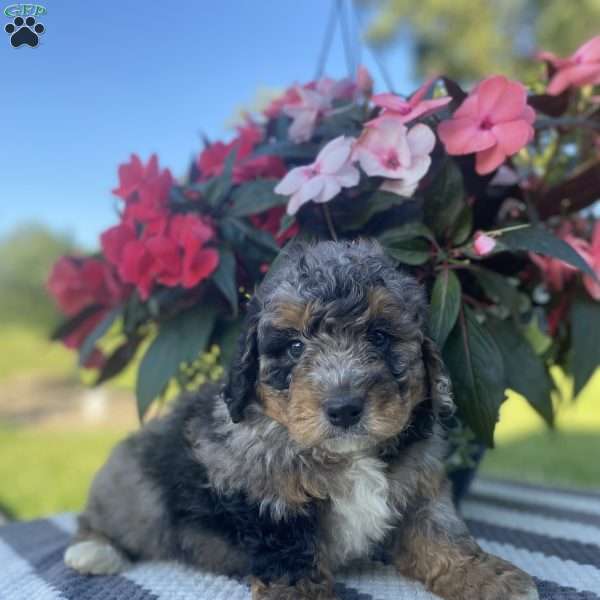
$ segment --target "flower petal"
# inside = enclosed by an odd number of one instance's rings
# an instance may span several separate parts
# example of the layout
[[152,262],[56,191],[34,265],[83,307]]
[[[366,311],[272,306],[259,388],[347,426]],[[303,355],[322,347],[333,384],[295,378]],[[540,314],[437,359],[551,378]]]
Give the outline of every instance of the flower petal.
[[360,174],[357,168],[353,165],[347,164],[338,171],[336,175],[336,178],[342,187],[352,187],[356,186],[359,182],[360,178]]
[[401,112],[405,110],[409,110],[411,106],[404,98],[392,93],[380,93],[382,94],[377,94],[372,97],[372,101],[375,105],[389,110],[395,112]]
[[313,200],[318,203],[324,203],[329,201],[339,193],[341,189],[341,186],[336,177],[332,176],[323,178],[323,186],[320,193]]
[[306,182],[309,177],[308,173],[311,167],[303,166],[291,169],[275,187],[274,192],[278,194],[287,195],[293,194],[299,190],[302,185]]
[[567,67],[558,71],[552,79],[547,90],[550,95],[557,95],[569,87],[573,86],[578,87],[585,85],[600,83],[600,63],[595,64],[581,64]]
[[500,123],[494,126],[491,130],[495,136],[503,152],[507,155],[513,155],[526,145],[532,138],[534,133],[532,126],[523,120],[511,121],[513,122]]
[[410,150],[412,156],[419,155],[427,155],[431,153],[435,145],[435,136],[432,130],[427,125],[421,124],[417,124],[408,131],[407,140]]
[[476,172],[481,175],[484,175],[492,172],[504,162],[506,158],[506,154],[502,150],[500,144],[495,144],[494,146],[488,149],[481,151],[476,154]]
[[484,130],[479,127],[479,123],[470,118],[457,118],[441,122],[438,126],[438,134],[445,146],[448,153],[454,155],[468,154],[484,150],[493,146],[496,142],[494,135],[488,130]]
[[477,87],[478,110],[481,117],[493,115],[495,111],[499,109],[508,88],[509,82],[507,78],[499,75],[490,77],[481,82]]
[[598,35],[585,42],[573,55],[573,59],[577,60],[578,59],[588,62],[600,62],[600,35]]
[[347,162],[351,155],[354,138],[343,136],[339,136],[325,145],[317,155],[316,164],[319,168],[321,173],[329,174],[333,174],[343,166]]
[[380,188],[381,190],[391,192],[403,197],[410,198],[414,193],[417,187],[417,183],[408,183],[401,179],[399,180],[387,180],[382,184]]

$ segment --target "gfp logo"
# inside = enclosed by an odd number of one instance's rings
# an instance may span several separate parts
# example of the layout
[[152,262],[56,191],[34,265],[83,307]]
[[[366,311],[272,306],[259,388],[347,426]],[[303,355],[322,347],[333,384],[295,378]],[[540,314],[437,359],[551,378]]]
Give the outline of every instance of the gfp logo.
[[10,35],[10,42],[12,46],[16,48],[23,45],[27,45],[31,47],[36,47],[39,42],[39,36],[45,32],[45,25],[36,21],[36,17],[47,14],[47,10],[44,6],[35,4],[13,4],[8,6],[4,10],[5,16],[12,18],[12,22],[5,25],[5,32]]

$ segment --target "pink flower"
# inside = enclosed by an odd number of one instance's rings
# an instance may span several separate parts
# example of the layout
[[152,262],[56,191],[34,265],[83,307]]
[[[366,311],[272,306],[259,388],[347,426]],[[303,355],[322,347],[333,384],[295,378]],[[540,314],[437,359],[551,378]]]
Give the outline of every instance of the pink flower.
[[426,116],[438,110],[442,107],[448,104],[451,100],[450,96],[427,100],[422,100],[436,78],[437,77],[433,77],[417,90],[410,98],[406,100],[395,94],[391,93],[384,93],[373,96],[372,100],[375,105],[380,107],[384,110],[381,115],[375,119],[367,123],[367,125],[372,125],[377,123],[380,119],[391,116],[395,117],[402,123],[407,123],[419,117]]
[[367,68],[362,65],[360,65],[357,70],[356,83],[358,89],[362,95],[368,98],[372,95],[374,82],[370,73]]
[[288,214],[293,215],[298,211],[300,207],[311,200],[318,203],[324,203],[329,201],[334,197],[345,187],[352,187],[358,184],[360,176],[358,169],[351,164],[351,157],[354,138],[340,136],[323,147],[317,156],[316,161],[310,165],[291,169],[273,190],[279,194],[291,196],[287,209]]
[[384,177],[388,179],[381,188],[405,196],[412,195],[420,180],[427,172],[431,163],[430,154],[435,145],[435,137],[431,129],[423,124],[417,124],[409,130],[394,116],[384,116],[373,126],[366,127],[358,141],[354,153],[355,158],[359,161],[362,168],[368,176]]
[[452,119],[444,121],[438,126],[438,133],[449,155],[460,155],[476,153],[476,172],[482,175],[492,172],[504,162],[507,156],[515,154],[533,138],[534,132],[532,125],[535,119],[535,112],[527,103],[526,91],[523,85],[509,80],[503,76],[493,76],[482,81],[470,94],[455,113]]
[[[577,268],[556,258],[529,253],[530,258],[541,270],[542,276],[550,290],[557,292],[562,291],[566,284],[570,281],[577,271]],[[573,247],[588,264],[592,264],[590,248],[590,244],[585,240],[576,236],[572,232],[572,227],[570,223],[564,223],[561,228],[557,233],[560,238]],[[588,276],[589,280],[593,283],[593,279]]]
[[487,255],[493,250],[496,245],[495,239],[489,236],[482,232],[479,231],[474,234],[473,248],[476,255],[482,257]]
[[570,87],[580,87],[586,85],[595,85],[600,84],[600,34],[588,41],[579,48],[568,58],[562,59],[549,52],[542,52],[538,54],[538,58],[550,62],[556,70],[548,86],[547,91],[549,95],[558,95]]
[[[596,275],[600,280],[600,221],[596,221],[591,242],[591,243],[588,247],[588,256],[586,257],[590,265],[594,270]],[[583,275],[583,282],[590,296],[596,300],[600,300],[600,283],[588,275]]]
[[329,78],[323,78],[311,87],[306,86],[295,88],[300,101],[292,102],[283,106],[283,112],[294,119],[288,131],[289,138],[296,143],[305,142],[311,138],[317,123],[318,119],[328,114],[332,109],[334,100],[347,99],[352,99],[356,90],[356,85],[347,79],[336,81]]

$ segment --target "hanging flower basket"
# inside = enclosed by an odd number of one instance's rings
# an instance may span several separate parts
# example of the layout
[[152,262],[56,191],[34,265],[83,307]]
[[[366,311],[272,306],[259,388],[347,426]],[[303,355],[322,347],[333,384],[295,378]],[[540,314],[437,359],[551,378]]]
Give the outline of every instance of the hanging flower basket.
[[80,364],[97,370],[97,385],[119,374],[131,361],[138,361],[136,394],[140,416],[174,384],[185,390],[215,374],[215,362],[227,365],[248,297],[289,240],[377,238],[401,268],[411,271],[426,287],[431,297],[430,334],[442,350],[451,375],[461,426],[483,444],[492,445],[494,428],[508,387],[522,394],[549,425],[553,420],[551,367],[558,366],[572,376],[578,394],[600,362],[600,346],[591,334],[600,329],[600,227],[584,209],[600,197],[600,106],[591,86],[600,83],[600,37],[595,37],[566,60],[544,54],[550,83],[537,82],[530,93],[521,83],[493,75],[466,91],[446,77],[433,78],[409,97],[388,93],[372,95],[372,80],[362,68],[355,81],[324,79],[291,87],[260,114],[248,117],[232,141],[207,143],[184,179],[176,179],[152,156],[146,163],[135,155],[119,168],[120,222],[101,235],[101,255],[60,258],[50,275],[48,287],[68,319],[54,335],[79,352]]

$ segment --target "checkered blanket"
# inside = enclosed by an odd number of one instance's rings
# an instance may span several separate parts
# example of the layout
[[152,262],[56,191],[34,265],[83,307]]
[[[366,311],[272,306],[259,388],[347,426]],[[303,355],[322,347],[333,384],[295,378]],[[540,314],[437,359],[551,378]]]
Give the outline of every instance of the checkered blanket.
[[[578,492],[489,480],[477,480],[461,508],[471,530],[484,549],[516,564],[534,577],[542,600],[600,600],[600,493]],[[8,524],[0,527],[0,600],[250,600],[250,591],[244,582],[216,576],[171,563],[140,563],[121,576],[83,577],[64,566],[62,556],[75,527],[75,516],[68,514],[31,522]],[[338,596],[343,600],[435,600],[420,585],[402,578],[389,568],[366,564],[340,574],[337,585]]]

